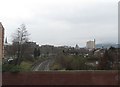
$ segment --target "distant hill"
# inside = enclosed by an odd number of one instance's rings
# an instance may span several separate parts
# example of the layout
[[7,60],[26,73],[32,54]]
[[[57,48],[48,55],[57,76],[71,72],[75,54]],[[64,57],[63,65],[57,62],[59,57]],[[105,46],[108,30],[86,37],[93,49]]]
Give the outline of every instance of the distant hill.
[[103,43],[105,44],[96,44],[96,48],[102,48],[102,47],[106,48],[110,48],[111,46],[117,48],[119,47],[120,49],[120,43],[119,45],[117,44]]

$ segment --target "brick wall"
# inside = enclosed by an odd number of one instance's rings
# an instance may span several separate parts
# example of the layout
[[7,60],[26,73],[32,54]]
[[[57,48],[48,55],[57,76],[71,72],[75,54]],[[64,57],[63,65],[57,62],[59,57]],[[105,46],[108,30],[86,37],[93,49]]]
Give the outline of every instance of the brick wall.
[[4,41],[4,29],[1,23],[0,21],[0,62],[3,57],[4,53],[4,50],[3,52],[4,49],[3,45]]
[[70,71],[64,72],[65,71],[57,72],[58,71],[54,72],[50,71],[48,72],[43,71],[41,72],[24,72],[13,74],[15,73],[3,73],[3,79],[2,77],[3,83],[3,85],[118,85],[118,71],[72,71],[68,72]]

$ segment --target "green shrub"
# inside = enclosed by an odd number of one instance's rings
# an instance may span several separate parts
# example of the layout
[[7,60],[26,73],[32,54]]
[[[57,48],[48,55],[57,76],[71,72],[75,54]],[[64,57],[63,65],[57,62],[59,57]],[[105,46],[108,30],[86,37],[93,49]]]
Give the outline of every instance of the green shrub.
[[6,64],[4,65],[2,65],[2,72],[9,72],[10,70],[13,66],[14,65]]
[[21,67],[19,66],[13,66],[10,70],[10,72],[15,73],[17,73],[21,71]]
[[16,65],[6,64],[4,65],[2,65],[2,72],[11,72],[16,73],[21,71],[21,67]]

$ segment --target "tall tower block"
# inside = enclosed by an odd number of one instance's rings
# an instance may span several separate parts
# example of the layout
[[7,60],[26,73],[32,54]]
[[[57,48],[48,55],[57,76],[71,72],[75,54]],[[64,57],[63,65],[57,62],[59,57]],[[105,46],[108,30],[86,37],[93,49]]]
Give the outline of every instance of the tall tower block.
[[96,48],[96,40],[94,38],[94,48]]
[[3,28],[1,21],[0,23],[0,63],[2,60],[3,57],[4,59],[4,26]]
[[96,43],[94,38],[94,41],[88,41],[86,44],[86,48],[89,49],[95,49],[96,48],[96,44],[94,43]]

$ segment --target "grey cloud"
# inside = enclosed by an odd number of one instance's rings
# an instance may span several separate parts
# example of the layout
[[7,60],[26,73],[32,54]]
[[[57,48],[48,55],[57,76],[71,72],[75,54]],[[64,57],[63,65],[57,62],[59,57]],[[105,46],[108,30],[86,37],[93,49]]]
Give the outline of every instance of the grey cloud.
[[[118,40],[116,39],[118,30],[117,29],[117,3],[112,1],[113,2],[107,1],[107,2],[98,0],[100,1],[96,2],[98,3],[83,4],[72,1],[73,3],[58,3],[43,5],[40,8],[39,3],[35,6],[31,7],[30,9],[32,16],[29,18],[22,18],[24,19],[19,18],[15,20],[12,21],[13,25],[13,26],[8,27],[11,29],[19,27],[20,23],[24,22],[26,25],[28,30],[31,34],[31,40],[33,40],[41,44],[53,44],[57,45],[58,44],[67,45],[71,45],[78,44],[85,45],[85,43],[88,39],[89,40],[96,38],[99,43],[101,41],[106,42],[111,41],[115,42]],[[9,25],[8,22],[7,25]]]

